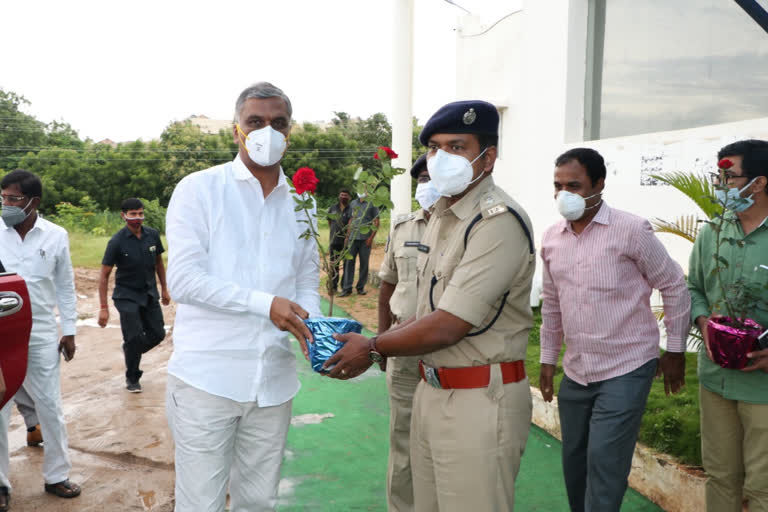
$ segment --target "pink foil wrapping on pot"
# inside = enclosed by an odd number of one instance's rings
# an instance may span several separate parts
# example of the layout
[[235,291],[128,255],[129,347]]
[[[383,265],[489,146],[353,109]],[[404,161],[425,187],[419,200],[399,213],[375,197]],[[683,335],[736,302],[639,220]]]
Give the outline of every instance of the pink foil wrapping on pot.
[[756,349],[757,338],[762,331],[762,327],[751,319],[745,319],[743,322],[747,328],[741,329],[723,324],[731,321],[730,317],[718,317],[709,320],[707,327],[710,348],[715,362],[724,368],[741,369],[747,366],[748,361],[747,354]]

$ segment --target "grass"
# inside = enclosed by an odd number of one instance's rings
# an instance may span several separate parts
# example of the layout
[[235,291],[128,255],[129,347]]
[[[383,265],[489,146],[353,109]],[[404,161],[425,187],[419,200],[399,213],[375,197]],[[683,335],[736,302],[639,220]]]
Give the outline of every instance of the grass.
[[77,267],[96,268],[100,267],[103,255],[110,237],[111,236],[96,236],[89,234],[74,232],[69,232],[70,246],[70,250],[73,266]]
[[[658,451],[676,457],[681,463],[694,466],[701,466],[701,454],[696,353],[687,353],[686,358],[686,384],[679,394],[665,396],[663,379],[655,379],[651,388],[641,426],[639,437],[640,442]],[[541,320],[541,311],[537,307],[534,311],[534,326],[529,335],[529,343],[527,349],[526,369],[532,386],[538,387],[540,371],[539,356],[540,352],[539,335]],[[563,373],[562,368],[562,349],[554,380],[555,394],[558,392]]]
[[[96,236],[91,234],[74,231],[69,233],[71,258],[74,267],[95,268],[99,268],[108,242],[112,236]],[[164,235],[161,237],[163,244],[167,251],[167,241]],[[164,260],[167,265],[167,252],[163,253]]]

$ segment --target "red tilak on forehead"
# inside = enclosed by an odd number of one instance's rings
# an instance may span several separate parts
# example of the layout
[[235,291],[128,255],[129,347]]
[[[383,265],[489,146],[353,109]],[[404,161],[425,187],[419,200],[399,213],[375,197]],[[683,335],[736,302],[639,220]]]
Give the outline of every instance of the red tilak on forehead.
[[735,164],[730,159],[724,158],[718,162],[718,168],[723,169],[729,169]]

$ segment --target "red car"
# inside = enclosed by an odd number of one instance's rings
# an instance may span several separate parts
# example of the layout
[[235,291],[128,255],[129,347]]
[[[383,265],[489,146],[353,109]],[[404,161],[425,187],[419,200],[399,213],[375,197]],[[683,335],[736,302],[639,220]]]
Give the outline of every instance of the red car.
[[28,353],[28,346],[32,323],[32,317],[28,291],[24,280],[14,273],[5,272],[0,262],[0,393],[0,408],[17,392],[23,381],[26,373]]

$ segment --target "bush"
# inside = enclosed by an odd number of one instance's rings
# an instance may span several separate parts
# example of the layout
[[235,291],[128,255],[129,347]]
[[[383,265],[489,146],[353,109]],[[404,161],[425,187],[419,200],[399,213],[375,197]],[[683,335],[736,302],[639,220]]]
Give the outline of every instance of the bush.
[[156,230],[161,234],[165,234],[165,221],[167,208],[163,207],[160,203],[158,199],[148,200],[149,199],[140,198],[140,199],[144,206],[144,213],[145,219],[144,224]]
[[[56,213],[47,218],[53,222],[63,227],[70,233],[82,233],[97,236],[111,236],[125,226],[119,211],[99,210],[97,204],[88,196],[84,196],[79,205],[74,205],[68,202],[61,202],[56,205]],[[162,234],[165,230],[165,222],[166,208],[161,206],[158,199],[140,199],[144,205],[145,225],[154,228]]]
[[110,235],[119,230],[124,224],[119,213],[106,210],[99,211],[95,202],[88,196],[84,196],[79,207],[68,202],[64,202],[56,204],[56,213],[48,219],[71,232],[90,234],[96,236],[103,236]]

